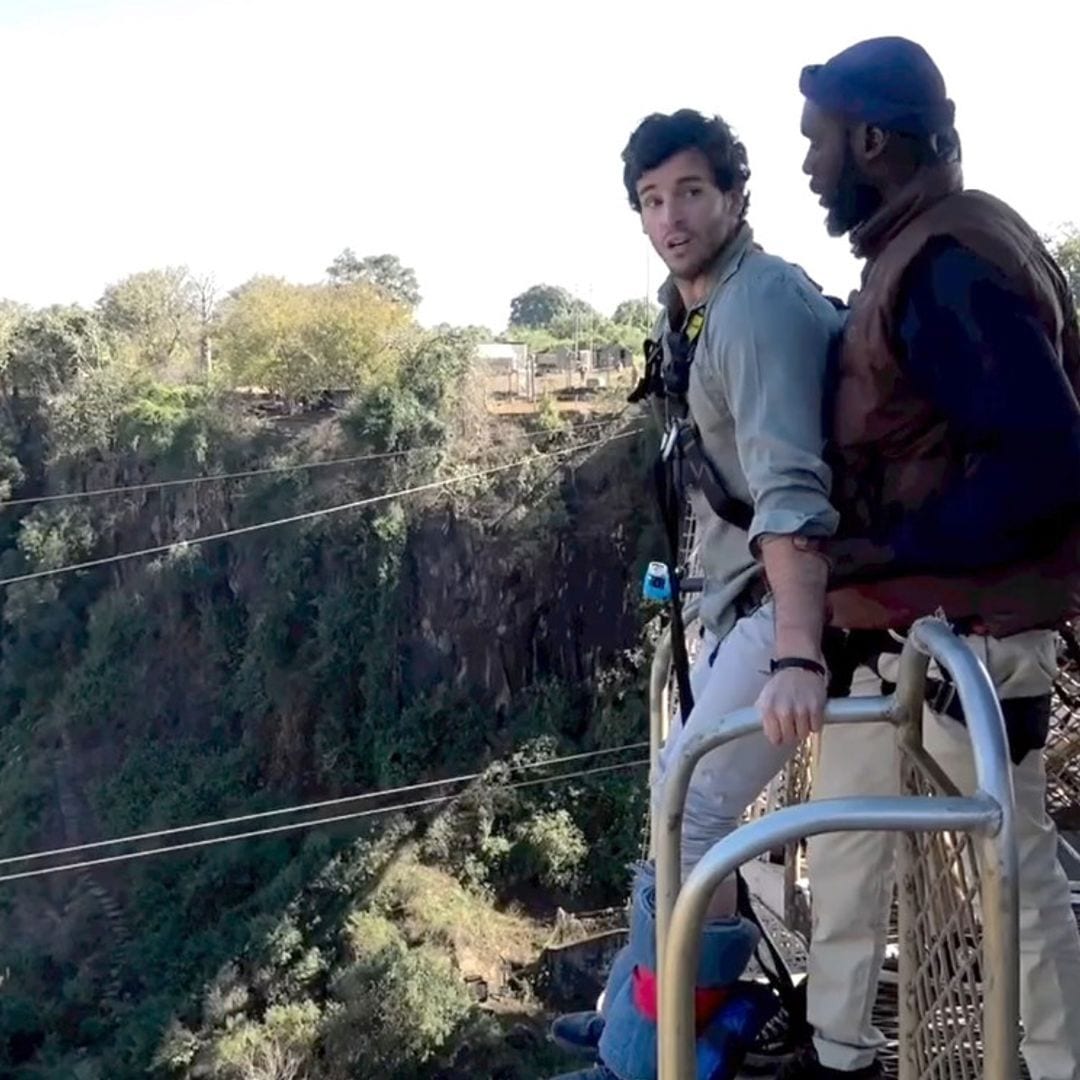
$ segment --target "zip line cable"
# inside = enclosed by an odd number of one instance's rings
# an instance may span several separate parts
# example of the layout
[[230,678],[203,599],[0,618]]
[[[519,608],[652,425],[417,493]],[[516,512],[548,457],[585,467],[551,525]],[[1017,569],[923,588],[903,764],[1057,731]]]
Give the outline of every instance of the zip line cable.
[[638,434],[643,428],[634,428],[629,431],[555,450],[542,452],[525,459],[411,487],[350,502],[345,504],[313,510],[283,518],[225,530],[203,536],[178,540],[149,548],[107,556],[49,569],[44,569],[0,579],[0,587],[64,574],[196,546],[228,538],[309,520],[323,516],[366,507],[429,491],[445,488],[519,468],[538,460],[571,454],[581,450],[603,445]]
[[[227,473],[142,482],[135,484],[0,500],[0,510],[18,506],[83,499],[183,486],[227,481],[368,462],[409,456],[430,450],[430,447],[414,447],[401,450],[380,452],[321,461],[307,462]],[[614,422],[622,416],[624,409],[613,417],[577,425],[577,430],[590,429]],[[525,433],[524,438],[531,439],[549,437],[553,432],[537,431]]]
[[[379,798],[386,798],[441,786],[469,782],[482,778],[483,771],[448,778],[286,807],[186,825],[127,835],[108,839],[23,855],[0,858],[0,866],[29,862],[107,847],[245,823],[289,814],[306,812]],[[512,773],[559,765],[594,757],[641,749],[649,745],[644,741],[617,747],[605,748],[508,767]]]
[[0,501],[0,509],[17,506],[122,494],[187,485],[195,485],[292,472],[302,470],[324,468],[406,456],[429,448],[422,447],[395,451],[389,451],[322,461],[310,462],[229,473],[144,482],[137,484],[58,493]]
[[[220,837],[209,838],[76,862],[41,868],[0,876],[0,884],[35,877],[75,870],[84,870],[99,866],[145,858],[159,854],[204,848],[235,841],[279,834],[309,827],[326,825],[448,802],[459,797],[459,793],[406,803],[358,811],[297,822]],[[578,778],[648,765],[649,758],[642,758],[634,761],[590,769],[508,785],[504,790],[514,790],[546,783],[555,783]]]

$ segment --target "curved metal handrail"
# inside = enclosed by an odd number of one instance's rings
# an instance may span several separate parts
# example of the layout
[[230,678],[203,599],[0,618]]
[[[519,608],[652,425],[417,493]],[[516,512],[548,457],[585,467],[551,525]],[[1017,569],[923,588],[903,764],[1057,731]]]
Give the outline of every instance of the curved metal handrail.
[[[664,945],[680,887],[681,871],[682,828],[686,797],[696,767],[704,756],[723,745],[761,730],[761,721],[755,708],[747,707],[729,714],[722,719],[716,730],[687,739],[678,757],[671,761],[664,780],[659,809],[654,823],[656,846],[656,922],[658,973],[662,978],[664,962]],[[863,697],[833,700],[828,703],[825,720],[826,724],[844,724],[879,721],[895,722],[892,697]]]
[[[677,973],[673,979],[660,975],[659,1006],[659,1080],[682,1080],[695,1075],[694,977],[700,956],[701,934],[711,897],[720,883],[744,863],[779,844],[822,833],[843,830],[924,831],[933,830],[990,830],[1000,828],[1001,807],[986,795],[945,798],[902,796],[859,797],[824,800],[781,809],[741,827],[709,850],[687,878],[674,909],[663,969]],[[1016,1062],[1017,1044],[1015,1021],[1012,1056],[1000,1060]],[[986,1074],[1012,1080],[1011,1069]],[[999,1042],[1008,1041],[1003,1025]]]
[[825,800],[782,809],[745,825],[712,847],[679,890],[682,808],[695,765],[711,749],[760,729],[755,709],[744,709],[723,718],[717,731],[690,740],[671,764],[665,782],[657,847],[657,948],[659,985],[659,1063],[661,1080],[679,1080],[694,1075],[693,981],[708,903],[719,884],[745,862],[778,845],[818,833],[843,830],[970,831],[981,846],[984,928],[984,1075],[993,1080],[1012,1080],[1018,1053],[1019,982],[1018,977],[1018,885],[1013,793],[1003,716],[988,673],[972,652],[940,619],[928,618],[915,623],[904,644],[895,694],[882,698],[857,698],[829,702],[826,723],[889,721],[908,731],[921,723],[927,669],[931,656],[953,678],[973,742],[978,789],[973,797],[888,796]]

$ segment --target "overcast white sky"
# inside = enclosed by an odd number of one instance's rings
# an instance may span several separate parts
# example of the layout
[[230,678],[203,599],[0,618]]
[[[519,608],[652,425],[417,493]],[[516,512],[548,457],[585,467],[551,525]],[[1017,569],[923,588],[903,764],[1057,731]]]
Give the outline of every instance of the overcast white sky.
[[416,269],[424,296],[421,319],[504,327],[511,297],[536,281],[566,285],[609,312],[619,300],[656,288],[660,275],[622,192],[619,155],[632,126],[647,112],[689,106],[722,114],[736,126],[748,147],[753,174],[751,219],[759,241],[799,264],[831,291],[845,293],[857,279],[845,242],[829,240],[800,170],[798,70],[863,37],[898,32],[924,43],[943,69],[963,140],[967,181],[1010,200],[1040,230],[1080,218],[1075,67],[1080,41],[1080,3],[1032,1],[998,7],[945,0],[897,3],[633,2],[422,2],[370,0],[0,0],[0,127],[2,131],[0,295],[36,304],[95,300],[107,283],[136,270],[174,263],[213,273],[226,289],[261,271],[312,282],[346,244],[362,254],[392,251]]

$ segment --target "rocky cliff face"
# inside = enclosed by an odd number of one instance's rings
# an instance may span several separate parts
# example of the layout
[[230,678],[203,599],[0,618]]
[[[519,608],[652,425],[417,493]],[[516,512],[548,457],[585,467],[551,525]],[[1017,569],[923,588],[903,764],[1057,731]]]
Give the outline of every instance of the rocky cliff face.
[[605,448],[572,472],[564,492],[566,516],[558,527],[533,536],[519,526],[488,531],[476,521],[450,513],[434,513],[420,522],[408,541],[402,610],[407,618],[399,628],[403,679],[410,690],[423,690],[443,683],[462,688],[496,706],[507,706],[518,691],[543,676],[574,682],[591,679],[599,666],[636,642],[640,627],[637,584],[641,549],[657,551],[651,491],[640,462],[623,442]]
[[[410,508],[389,578],[377,580],[370,566],[391,547],[374,542],[364,523],[334,522],[324,532],[271,534],[202,549],[193,568],[152,571],[127,563],[98,597],[89,617],[90,642],[55,679],[56,692],[34,727],[32,757],[41,762],[48,789],[30,794],[38,819],[35,843],[20,842],[19,849],[86,843],[112,835],[238,812],[257,791],[276,789],[275,804],[294,796],[316,798],[385,784],[385,775],[365,768],[381,751],[376,725],[390,725],[412,704],[430,697],[470,702],[493,717],[489,732],[468,745],[484,746],[523,690],[542,678],[584,687],[620,652],[637,644],[641,625],[638,584],[642,561],[660,550],[643,445],[629,438],[600,448],[547,478],[530,497],[502,501],[489,490],[480,509],[463,499]],[[236,518],[237,507],[203,494],[198,527],[191,528],[191,495],[178,498],[172,509],[185,520],[171,520],[166,507],[137,510],[116,542],[118,549],[133,549],[177,534],[204,532]],[[399,783],[440,773],[445,762],[406,752]],[[95,879],[122,897],[131,876],[124,867],[93,871]],[[49,879],[45,890],[62,906],[70,883],[66,876]],[[231,754],[248,772],[208,777],[207,763],[224,770]],[[371,613],[372,592],[387,589],[386,611]],[[313,495],[322,502],[345,501],[348,489]],[[377,652],[394,658],[383,670],[371,659]],[[418,742],[438,746],[437,731]],[[353,754],[352,766],[341,768],[342,754]]]

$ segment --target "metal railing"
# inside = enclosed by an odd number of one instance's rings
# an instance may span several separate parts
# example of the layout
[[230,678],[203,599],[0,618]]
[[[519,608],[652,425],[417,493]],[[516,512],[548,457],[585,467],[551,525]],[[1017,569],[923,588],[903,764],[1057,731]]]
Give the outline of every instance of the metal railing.
[[[981,974],[983,1002],[982,1030],[983,1076],[989,1080],[1006,1080],[1016,1075],[1019,1037],[1018,886],[1012,781],[1001,709],[985,668],[940,619],[917,621],[906,639],[895,693],[887,697],[854,698],[828,702],[826,724],[886,721],[898,726],[903,746],[918,754],[927,670],[931,657],[954,681],[972,738],[977,786],[975,794],[883,796],[832,799],[786,807],[746,824],[712,847],[679,888],[683,809],[693,770],[705,753],[761,729],[755,709],[742,709],[725,717],[714,731],[688,740],[666,770],[659,814],[654,822],[657,881],[656,921],[659,992],[659,1080],[682,1080],[694,1074],[694,982],[707,908],[715,889],[744,863],[776,847],[820,833],[850,830],[877,830],[908,833],[969,833],[978,851],[983,941]],[[916,1040],[925,1016],[917,995],[902,992],[918,959],[909,940],[900,957],[901,1007],[901,1078],[919,1076],[915,1058],[904,1050]],[[660,685],[655,662],[652,687]]]
[[[667,625],[657,641],[650,670],[649,707],[650,739],[650,765],[649,774],[650,788],[658,774],[660,753],[667,740],[673,705],[672,668],[672,647],[671,626]],[[699,600],[685,600],[683,607],[684,626],[689,629],[698,619]],[[650,831],[650,856],[655,857],[656,850],[658,817],[652,815]]]

